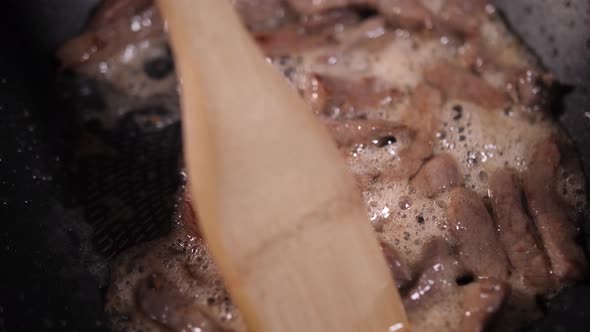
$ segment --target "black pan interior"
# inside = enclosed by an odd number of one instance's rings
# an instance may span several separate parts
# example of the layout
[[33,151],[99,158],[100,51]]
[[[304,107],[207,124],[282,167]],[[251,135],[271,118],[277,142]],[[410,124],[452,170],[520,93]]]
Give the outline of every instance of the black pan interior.
[[[113,210],[93,206],[88,194],[86,180],[104,178],[102,173],[90,174],[79,171],[93,168],[75,163],[72,154],[78,133],[74,129],[72,109],[58,94],[52,51],[59,44],[79,31],[97,0],[5,0],[0,5],[0,264],[0,331],[108,331],[102,300],[105,283],[95,272],[102,271],[104,258],[133,243],[129,241],[109,251],[104,245],[98,255],[88,253],[87,241],[94,239],[93,245],[100,248],[90,224],[96,225],[113,216]],[[558,109],[560,121],[572,137],[583,159],[586,174],[590,174],[590,3],[586,0],[495,0],[496,4],[505,14],[513,28],[556,75],[561,84],[562,99]],[[180,183],[173,157],[180,153],[180,141],[169,138],[172,148],[159,166],[169,180],[154,182],[148,170],[128,160],[109,161],[102,169],[117,166],[134,172],[136,177],[128,187],[114,187],[101,194],[107,197],[121,199],[135,191],[147,192],[146,196],[132,199],[155,202],[171,201],[175,189]],[[547,305],[548,316],[530,327],[530,331],[586,331],[590,322],[590,285],[582,284],[571,288]],[[142,227],[158,224],[165,225],[172,212],[171,206],[162,210],[148,210],[152,203],[135,206],[135,219],[148,220]],[[590,217],[587,212],[583,221],[584,239],[590,239]],[[173,137],[179,131],[177,126],[167,136]],[[164,150],[150,150],[152,154],[162,154]],[[124,231],[133,233],[133,226]]]

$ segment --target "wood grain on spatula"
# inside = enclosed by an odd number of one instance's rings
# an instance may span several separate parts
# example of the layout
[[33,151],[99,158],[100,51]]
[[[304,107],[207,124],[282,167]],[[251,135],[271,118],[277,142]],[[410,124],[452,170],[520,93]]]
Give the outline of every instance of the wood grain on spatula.
[[228,0],[158,0],[160,8],[167,21],[181,81],[185,154],[190,180],[190,189],[198,207],[202,229],[225,283],[251,331],[339,331],[393,331],[407,326],[404,309],[367,218],[366,210],[350,173],[328,134],[296,92],[264,58],[240,23]]

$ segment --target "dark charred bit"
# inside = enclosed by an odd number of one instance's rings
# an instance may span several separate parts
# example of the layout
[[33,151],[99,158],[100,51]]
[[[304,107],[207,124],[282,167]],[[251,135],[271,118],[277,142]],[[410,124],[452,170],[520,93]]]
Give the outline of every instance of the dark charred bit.
[[463,109],[461,105],[457,104],[452,107],[453,113],[453,120],[457,120],[456,121],[462,118],[463,114]]
[[423,216],[420,215],[416,217],[416,219],[419,225],[420,224],[424,224],[425,222],[425,220]]
[[165,78],[169,76],[173,72],[174,68],[174,63],[170,57],[163,56],[159,57],[145,61],[143,68],[146,74],[151,78],[155,80],[160,80]]
[[372,140],[372,142],[375,146],[379,147],[383,147],[396,143],[397,141],[396,137],[391,135],[389,135],[376,139]]
[[465,274],[456,278],[456,284],[459,286],[463,286],[467,285],[471,283],[475,280],[473,275],[471,274]]
[[355,11],[361,20],[369,19],[370,18],[379,15],[379,12],[374,8],[372,8],[368,6],[358,6],[355,10]]

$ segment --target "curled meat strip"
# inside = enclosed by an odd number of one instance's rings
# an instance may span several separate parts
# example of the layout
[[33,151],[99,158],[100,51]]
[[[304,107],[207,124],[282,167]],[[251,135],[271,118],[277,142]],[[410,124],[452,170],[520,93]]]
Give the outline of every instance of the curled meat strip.
[[410,185],[421,194],[427,197],[433,197],[445,190],[460,184],[461,180],[461,176],[456,162],[452,156],[448,154],[440,154],[435,156],[424,164],[412,180]]
[[414,286],[404,297],[404,304],[411,321],[423,330],[429,330],[429,327],[421,326],[428,317],[427,315],[440,315],[440,312],[430,311],[439,306],[446,306],[445,301],[453,294],[458,294],[459,300],[451,300],[461,303],[457,313],[453,310],[445,312],[445,317],[441,317],[452,321],[459,320],[457,330],[463,332],[478,332],[483,331],[490,319],[498,312],[509,293],[509,287],[506,282],[493,278],[481,279],[473,281],[467,267],[461,262],[447,242],[440,238],[435,238],[424,246],[423,256],[419,268],[421,272]]
[[487,279],[483,279],[465,286],[462,290],[463,296],[463,309],[464,313],[460,327],[460,331],[465,332],[481,332],[485,331],[486,326],[489,321],[498,311],[508,296],[510,291],[509,285],[505,282],[492,278]]
[[354,5],[365,5],[374,1],[368,0],[319,0],[321,1],[314,0],[287,0],[287,3],[299,13],[305,15],[311,15],[342,7]]
[[493,87],[483,79],[464,68],[449,63],[444,61],[440,61],[434,66],[426,70],[424,74],[426,81],[445,93],[448,98],[460,99],[474,103],[489,109],[495,109],[502,108],[509,103],[508,95],[504,92]]
[[383,84],[373,77],[366,77],[355,81],[332,77],[315,75],[310,81],[309,92],[304,92],[304,97],[311,97],[312,101],[314,100],[311,94],[316,93],[318,99],[322,98],[323,103],[316,106],[318,112],[333,118],[346,118],[363,116],[368,114],[382,106],[390,104],[396,98],[400,95],[400,92]]
[[130,17],[138,14],[149,7],[153,2],[153,0],[104,0],[88,22],[87,27],[93,29],[98,28],[104,25],[124,17]]
[[444,29],[459,33],[465,36],[475,36],[478,32],[478,26],[481,16],[485,14],[485,7],[488,1],[484,0],[445,0],[440,10],[437,14],[435,24]]
[[[132,15],[128,15],[129,11],[121,9],[113,12],[110,16],[105,14],[111,12],[107,9],[103,18],[99,19],[102,22],[96,26],[92,25],[83,33],[65,43],[61,48],[57,50],[57,56],[61,63],[61,67],[65,69],[88,63],[95,63],[109,59],[118,52],[128,45],[157,36],[164,37],[164,32],[163,21],[154,6],[148,6],[138,13],[131,11]],[[141,7],[133,7],[134,10]],[[126,7],[123,9],[130,9]]]
[[485,206],[476,193],[470,190],[462,188],[456,188],[451,192],[449,208],[447,209],[449,228],[458,242],[457,246],[460,259],[470,271],[479,277],[494,277],[504,281],[508,276],[508,262],[505,252],[496,236],[496,232],[493,222]]
[[587,263],[586,258],[580,246],[576,243],[577,227],[573,221],[569,220],[566,212],[562,206],[556,190],[557,170],[560,160],[560,154],[557,144],[553,138],[548,138],[537,145],[536,149],[528,169],[523,178],[524,189],[528,204],[528,209],[533,217],[544,246],[549,257],[553,273],[560,282],[579,280],[587,273]]
[[411,315],[417,309],[422,309],[426,306],[429,306],[431,302],[439,300],[447,294],[455,290],[458,286],[456,282],[457,278],[466,273],[466,269],[454,254],[453,250],[443,238],[435,238],[425,244],[419,269],[421,273],[412,289],[409,290],[403,300],[407,311]]
[[232,0],[233,3],[240,16],[248,28],[252,31],[262,31],[274,28],[280,24],[282,20],[287,14],[287,10],[284,5],[282,0]]
[[398,142],[405,146],[409,145],[416,136],[416,133],[408,127],[393,122],[382,120],[355,120],[343,121],[325,120],[324,123],[331,133],[336,142],[338,147],[348,149],[353,148],[357,145],[361,144],[366,145],[374,145],[380,147],[387,144],[398,143]]
[[525,212],[521,199],[521,194],[515,174],[508,170],[501,169],[494,172],[490,178],[489,183],[493,212],[497,226],[499,238],[505,249],[513,269],[519,276],[524,286],[543,291],[550,289],[553,285],[547,257],[536,239],[534,225]]
[[373,160],[370,170],[363,174],[359,180],[363,183],[377,177],[391,179],[408,179],[416,173],[425,160],[432,152],[432,147],[428,142],[424,142],[416,131],[405,126],[383,120],[356,120],[342,121],[326,120],[325,123],[340,149],[353,159],[357,150],[361,153],[373,153],[374,156],[379,156],[378,160]]
[[[363,176],[370,180],[377,177],[391,179],[401,179],[408,180],[415,175],[423,164],[432,154],[434,139],[434,133],[440,122],[438,116],[442,103],[442,98],[439,91],[424,84],[420,84],[415,90],[412,96],[410,110],[405,112],[401,119],[403,125],[389,121],[369,119],[365,120],[324,120],[339,148],[348,154],[356,151],[373,152],[377,159],[373,158],[370,164],[373,169]],[[344,99],[349,103],[355,104],[356,106],[374,103],[385,95],[390,96],[393,92],[387,89],[379,91],[390,91],[380,94],[370,84],[366,84],[365,88],[358,89],[362,92],[372,88],[372,93],[367,96],[354,97],[359,92],[351,92],[352,98]],[[420,185],[446,185],[443,183],[435,184],[426,179],[427,170],[421,177]],[[448,175],[455,178],[442,181],[450,181],[449,186],[458,182],[458,173],[451,170]],[[317,96],[325,92],[327,88],[317,88]],[[451,167],[448,161],[443,167]],[[365,180],[361,179],[361,183],[367,182]],[[432,166],[437,167],[436,161]]]
[[319,0],[287,0],[290,6],[300,13],[306,15],[316,14],[337,8],[348,6],[365,7],[373,8],[385,17],[393,26],[405,29],[431,29],[436,28],[445,31],[457,32],[468,36],[476,33],[480,16],[485,15],[486,0],[444,0],[440,2],[440,7],[435,13],[418,0]]
[[189,298],[178,290],[176,286],[159,274],[153,274],[140,282],[136,292],[136,298],[137,304],[142,313],[158,324],[176,332],[190,331],[213,332],[222,332],[226,330],[216,324],[216,320],[210,317],[205,308],[195,303]]
[[[74,68],[79,65],[89,63],[96,63],[106,60],[122,50],[129,45],[151,38],[165,37],[164,24],[152,0],[107,0],[99,7],[82,34],[66,42],[56,53],[63,69]],[[246,25],[253,31],[263,31],[278,26],[287,15],[287,10],[281,0],[233,0],[234,4]]]

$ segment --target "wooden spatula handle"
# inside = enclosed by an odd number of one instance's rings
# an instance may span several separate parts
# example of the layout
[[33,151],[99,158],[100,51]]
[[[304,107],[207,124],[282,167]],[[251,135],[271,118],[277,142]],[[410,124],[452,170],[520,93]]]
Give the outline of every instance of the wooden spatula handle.
[[406,318],[398,294],[367,218],[365,206],[344,161],[326,132],[296,92],[265,59],[243,27],[228,0],[159,0],[159,6],[167,21],[182,85],[182,99],[185,152],[193,197],[197,203],[202,229],[232,297],[242,312],[251,331],[299,332],[304,331],[389,331],[406,325]]

